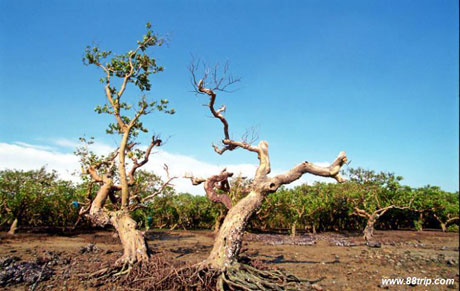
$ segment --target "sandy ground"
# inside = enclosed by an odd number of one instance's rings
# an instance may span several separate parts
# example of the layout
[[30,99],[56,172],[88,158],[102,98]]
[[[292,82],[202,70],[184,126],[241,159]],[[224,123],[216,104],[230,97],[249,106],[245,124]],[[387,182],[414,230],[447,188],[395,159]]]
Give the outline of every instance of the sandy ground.
[[[293,239],[286,235],[246,234],[242,256],[256,259],[285,270],[303,278],[315,279],[325,277],[317,284],[324,290],[377,290],[381,289],[404,290],[459,290],[459,240],[458,233],[445,233],[434,231],[376,231],[375,241],[380,242],[381,247],[368,247],[358,234],[325,233],[314,235],[302,235]],[[111,232],[97,231],[99,232],[62,236],[62,235],[21,233],[13,237],[7,237],[5,233],[0,233],[0,258],[16,256],[17,261],[37,261],[47,259],[55,274],[48,280],[40,282],[35,286],[36,290],[114,290],[113,286],[100,286],[87,278],[89,274],[109,265],[121,255],[121,247],[116,237]],[[150,247],[157,255],[193,263],[205,259],[210,250],[213,240],[213,234],[208,231],[150,231],[145,234]],[[382,286],[382,278],[402,278],[405,282],[408,277],[422,279],[455,279],[454,285],[424,285],[427,281],[419,281],[419,285]],[[33,285],[21,283],[14,285],[9,285],[0,290],[31,290]],[[89,244],[95,244],[94,250],[84,251]]]

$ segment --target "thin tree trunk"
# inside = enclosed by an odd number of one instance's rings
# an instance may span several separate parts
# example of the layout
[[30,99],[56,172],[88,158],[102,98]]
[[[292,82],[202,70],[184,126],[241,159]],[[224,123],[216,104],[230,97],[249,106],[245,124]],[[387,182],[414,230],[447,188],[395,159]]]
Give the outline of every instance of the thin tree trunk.
[[442,232],[446,232],[447,231],[447,227],[446,224],[441,222],[440,224],[441,226]]
[[128,207],[129,201],[129,195],[128,182],[126,173],[125,162],[125,153],[126,147],[129,137],[129,130],[125,130],[120,144],[119,154],[119,162],[118,166],[120,175],[121,191],[121,204],[122,209],[126,209]]
[[260,192],[252,191],[237,204],[230,209],[223,223],[215,240],[213,248],[205,263],[214,269],[223,270],[237,261],[241,248],[243,236],[249,219],[261,206],[264,197]]
[[376,217],[375,216],[371,216],[368,220],[368,221],[363,233],[363,236],[366,241],[370,241],[372,239],[374,232],[374,225],[376,221]]
[[295,237],[296,235],[296,222],[294,222],[291,226],[291,237]]
[[9,235],[13,235],[15,234],[17,229],[18,220],[16,217],[11,225],[9,230],[7,234]]
[[417,231],[423,231],[423,212],[420,212],[419,214],[419,218],[418,227]]

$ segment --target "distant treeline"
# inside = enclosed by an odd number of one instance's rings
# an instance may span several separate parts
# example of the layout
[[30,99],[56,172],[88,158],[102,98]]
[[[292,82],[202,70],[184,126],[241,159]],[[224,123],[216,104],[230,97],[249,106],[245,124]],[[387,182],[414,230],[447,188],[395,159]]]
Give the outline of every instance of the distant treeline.
[[[408,228],[420,230],[424,228],[437,228],[445,230],[458,230],[459,194],[446,192],[435,186],[413,188],[400,184],[401,178],[389,173],[377,173],[360,169],[348,170],[349,181],[343,184],[319,183],[312,185],[302,185],[291,189],[283,188],[268,196],[261,207],[250,221],[249,229],[253,231],[284,231],[289,232],[352,231],[364,229],[375,213],[375,227],[379,229],[393,229]],[[6,231],[16,219],[17,227],[73,227],[77,222],[80,209],[88,206],[98,189],[94,186],[89,193],[87,183],[78,184],[58,179],[56,172],[49,172],[43,169],[31,171],[0,170],[0,226]],[[207,197],[181,193],[177,194],[172,188],[168,188],[150,203],[141,206],[133,212],[133,216],[142,228],[214,229],[218,228],[227,211],[224,206],[210,201]],[[151,179],[160,179],[150,173],[140,171],[138,179],[142,182],[133,189],[138,197],[145,196],[152,192],[155,184]],[[234,203],[246,195],[249,182],[239,177],[233,180],[230,194]],[[83,217],[76,227],[90,226]]]

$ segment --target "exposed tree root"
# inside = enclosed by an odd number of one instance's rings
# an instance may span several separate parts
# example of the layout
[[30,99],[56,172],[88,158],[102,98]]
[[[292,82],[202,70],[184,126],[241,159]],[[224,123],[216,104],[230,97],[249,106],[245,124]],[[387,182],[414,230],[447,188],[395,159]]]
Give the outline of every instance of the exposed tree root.
[[314,283],[324,279],[312,280],[301,279],[293,275],[257,260],[250,261],[243,257],[243,262],[234,263],[223,271],[214,269],[205,262],[192,265],[177,260],[173,260],[163,255],[151,256],[149,261],[133,264],[126,263],[122,266],[113,266],[104,268],[90,274],[87,278],[93,281],[92,286],[100,286],[108,284],[122,287],[127,290],[210,290],[246,290],[309,290],[315,287]]
[[133,266],[129,273],[125,276],[118,277],[118,284],[126,288],[140,290],[310,290],[313,284],[323,279],[313,280],[308,280],[300,279],[295,276],[278,269],[274,269],[269,266],[257,261],[247,263],[236,263],[222,271],[208,267],[204,264],[187,265],[186,263],[172,260],[169,260],[163,256],[154,256],[147,262]]
[[125,262],[121,268],[120,271],[112,275],[114,277],[118,277],[124,275],[128,275],[132,269],[133,263],[132,265],[129,261],[125,261]]
[[293,275],[280,270],[263,270],[247,264],[237,263],[228,268],[220,274],[217,280],[217,290],[295,290],[307,290],[311,289],[311,285],[323,279],[313,280],[300,279]]
[[149,261],[138,265],[134,265],[130,273],[126,276],[120,278],[119,284],[125,288],[140,290],[212,290],[216,290],[217,277],[221,274],[217,271],[201,269],[198,265],[190,265],[176,260],[172,260],[164,256],[152,256]]

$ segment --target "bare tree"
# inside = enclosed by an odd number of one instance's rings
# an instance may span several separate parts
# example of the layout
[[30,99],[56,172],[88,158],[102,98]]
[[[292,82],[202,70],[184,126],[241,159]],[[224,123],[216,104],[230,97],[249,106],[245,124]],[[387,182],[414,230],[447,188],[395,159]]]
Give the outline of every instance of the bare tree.
[[[225,275],[229,269],[240,269],[242,265],[238,261],[238,256],[241,250],[242,240],[248,221],[259,208],[267,195],[274,192],[283,185],[288,184],[300,178],[303,174],[308,173],[315,175],[334,178],[339,183],[345,181],[340,174],[340,170],[347,160],[345,152],[341,152],[329,167],[322,167],[306,160],[285,173],[273,177],[269,176],[271,169],[267,142],[262,140],[256,146],[244,140],[233,140],[229,134],[229,123],[224,116],[225,104],[217,109],[215,104],[218,91],[227,91],[230,86],[240,80],[228,74],[228,65],[225,66],[220,76],[217,68],[211,70],[206,67],[199,80],[197,76],[199,69],[199,63],[193,63],[189,68],[196,93],[206,95],[209,99],[208,106],[212,116],[222,122],[224,135],[221,146],[213,145],[215,152],[219,154],[239,148],[252,152],[257,156],[259,163],[253,180],[250,186],[250,192],[237,203],[230,208],[216,237],[213,248],[208,258],[201,265],[206,267],[219,270],[223,273],[217,284],[222,288],[226,285],[231,287],[241,288],[235,280],[231,280]],[[208,197],[215,196],[215,189],[211,187],[204,187]],[[253,277],[255,286],[260,283],[257,277]]]

